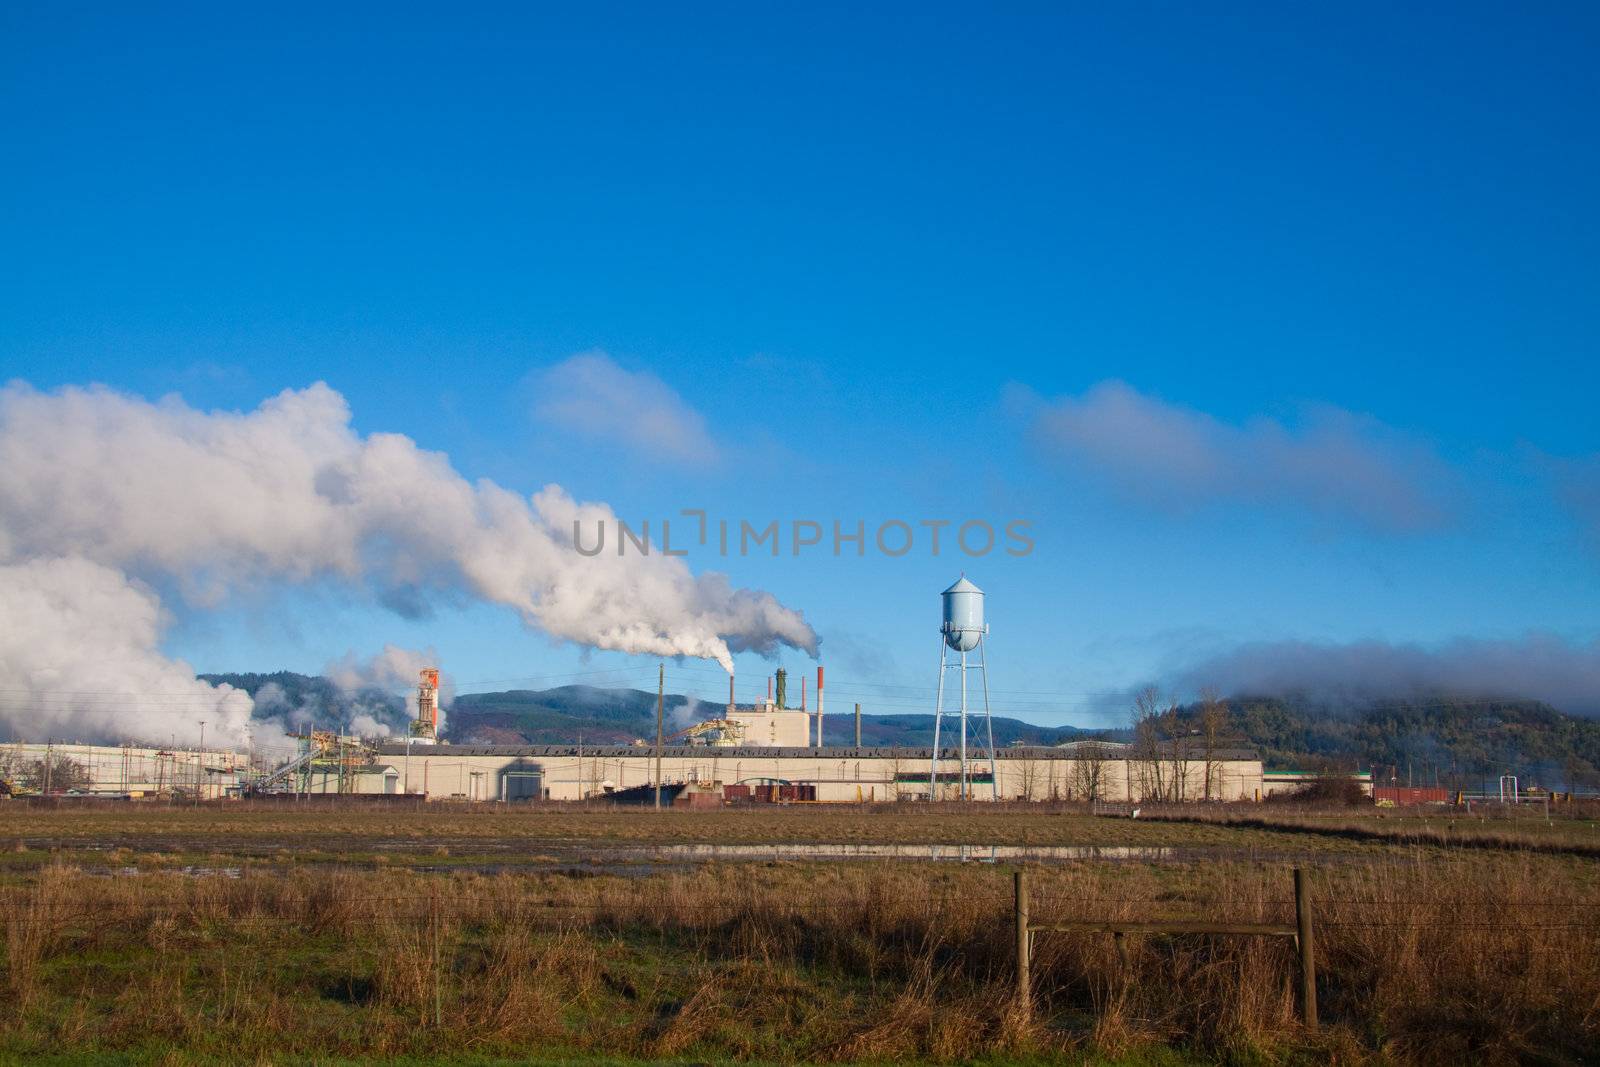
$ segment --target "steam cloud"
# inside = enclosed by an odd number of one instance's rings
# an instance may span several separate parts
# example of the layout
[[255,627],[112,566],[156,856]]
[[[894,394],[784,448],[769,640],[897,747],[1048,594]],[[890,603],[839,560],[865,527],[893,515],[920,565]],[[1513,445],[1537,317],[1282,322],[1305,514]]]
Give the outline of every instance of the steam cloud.
[[1577,644],[1549,634],[1532,634],[1518,640],[1457,639],[1438,647],[1369,641],[1340,644],[1276,642],[1245,645],[1184,670],[1174,682],[1181,691],[1196,692],[1208,685],[1230,694],[1278,695],[1302,692],[1336,704],[1354,705],[1380,698],[1440,696],[1537,699],[1572,714],[1600,715],[1600,640]]
[[1149,502],[1185,507],[1216,500],[1261,504],[1288,504],[1311,511],[1350,517],[1375,529],[1403,532],[1439,527],[1451,517],[1454,476],[1430,448],[1370,418],[1328,406],[1313,408],[1302,426],[1291,428],[1273,419],[1257,418],[1242,426],[1229,425],[1205,413],[1166,403],[1117,381],[1107,381],[1078,396],[1035,407],[1034,430],[1047,447],[1067,460],[1083,463],[1127,494]]
[[[252,740],[256,749],[293,750],[291,734],[318,726],[333,727],[356,736],[374,738],[405,733],[411,721],[418,717],[417,685],[420,669],[438,663],[438,656],[432,649],[422,652],[387,644],[379,654],[361,661],[353,652],[324,666],[322,676],[338,693],[334,697],[319,687],[292,695],[275,683],[264,684],[254,693]],[[439,724],[446,722],[445,707],[453,700],[454,688],[447,674],[441,673]]]
[[579,502],[553,484],[528,499],[487,481],[467,482],[441,454],[423,451],[401,434],[356,434],[343,396],[321,383],[273,397],[251,413],[201,412],[174,398],[155,403],[100,387],[41,392],[21,383],[0,389],[0,673],[0,720],[29,735],[193,740],[198,719],[208,719],[208,736],[232,743],[242,741],[252,703],[241,691],[197,681],[189,665],[166,657],[158,646],[168,618],[161,595],[195,607],[217,607],[236,591],[281,583],[335,582],[406,614],[467,596],[510,607],[531,627],[586,646],[642,654],[709,658],[731,668],[731,651],[773,652],[781,644],[815,653],[817,638],[802,616],[764,592],[732,588],[720,574],[693,575],[682,560],[657,554],[585,557],[570,548],[575,519],[588,529],[616,518],[606,505]]
[[[325,667],[322,674],[334,685],[347,692],[358,694],[364,691],[405,692],[405,722],[390,721],[387,704],[366,709],[358,704],[350,725],[353,732],[360,736],[382,736],[409,724],[418,714],[417,687],[420,671],[439,662],[439,656],[431,649],[423,652],[386,644],[381,652],[367,660],[360,660],[352,653]],[[445,724],[447,707],[454,700],[454,686],[448,674],[441,672],[440,681],[438,724],[442,731]]]

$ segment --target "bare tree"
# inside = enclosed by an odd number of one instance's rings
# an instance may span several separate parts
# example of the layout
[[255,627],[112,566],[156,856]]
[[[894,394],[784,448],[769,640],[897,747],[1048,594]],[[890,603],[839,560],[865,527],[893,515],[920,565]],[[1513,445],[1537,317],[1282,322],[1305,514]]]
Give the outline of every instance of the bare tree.
[[1073,755],[1071,790],[1092,803],[1104,800],[1106,763],[1109,757],[1108,747],[1098,740],[1080,745]]
[[1163,711],[1156,687],[1147,687],[1136,694],[1132,714],[1133,743],[1130,755],[1134,762],[1131,766],[1136,768],[1141,799],[1161,800],[1166,798],[1167,789],[1162,757],[1161,732]]
[[1221,785],[1220,776],[1222,764],[1218,757],[1221,738],[1226,727],[1228,709],[1215,688],[1208,687],[1202,691],[1200,715],[1205,777],[1204,786],[1204,800],[1221,799]]
[[[899,746],[895,746],[891,749],[890,772],[891,781],[890,788],[893,799],[897,801],[905,799],[903,791],[902,774],[903,766]],[[932,782],[930,779],[930,799],[935,799]]]
[[1021,780],[1021,798],[1030,801],[1035,799],[1034,795],[1035,787],[1038,781],[1039,767],[1038,761],[1029,748],[1023,748],[1020,753],[1021,758],[1018,762]]
[[1159,731],[1165,738],[1169,764],[1169,771],[1166,777],[1166,790],[1164,800],[1174,803],[1183,803],[1189,799],[1189,777],[1191,757],[1192,739],[1181,718],[1179,703],[1174,699],[1169,701],[1159,718]]
[[88,789],[92,783],[92,777],[88,766],[81,761],[56,753],[48,753],[43,757],[19,761],[14,769],[17,784],[33,792],[60,792],[76,789]]

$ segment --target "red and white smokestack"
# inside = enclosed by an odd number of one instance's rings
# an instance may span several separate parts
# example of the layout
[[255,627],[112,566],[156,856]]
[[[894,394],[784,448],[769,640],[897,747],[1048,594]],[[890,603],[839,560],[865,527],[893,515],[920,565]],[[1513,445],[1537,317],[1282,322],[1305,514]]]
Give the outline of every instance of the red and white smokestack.
[[817,671],[817,687],[818,697],[816,721],[816,744],[819,749],[823,744],[824,689],[824,682],[823,667],[819,664]]
[[807,711],[806,686],[806,680],[803,673],[801,677],[802,695],[801,711]]

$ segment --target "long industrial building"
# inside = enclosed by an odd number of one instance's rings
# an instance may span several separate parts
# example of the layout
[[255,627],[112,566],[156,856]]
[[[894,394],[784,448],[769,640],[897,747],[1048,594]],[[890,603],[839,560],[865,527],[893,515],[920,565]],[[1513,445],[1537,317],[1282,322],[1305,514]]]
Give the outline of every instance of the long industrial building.
[[85,793],[139,796],[184,793],[204,798],[221,797],[236,792],[249,773],[248,755],[218,748],[207,750],[106,745],[13,742],[0,744],[0,781],[14,784],[30,766],[41,771],[46,766],[69,769],[64,781],[30,783],[35,792],[78,790]]
[[[607,798],[654,785],[656,761],[651,746],[483,746],[396,742],[380,744],[346,760],[312,764],[283,780],[283,788],[295,792],[408,795],[431,799],[509,802]],[[1106,742],[1081,742],[1060,747],[1009,747],[998,750],[994,776],[985,757],[969,761],[969,790],[973,800],[1003,799],[1137,801],[1159,797],[1186,800],[1254,800],[1278,790],[1255,752],[1233,743],[1206,753],[1198,742],[1176,751],[1165,744],[1158,760],[1135,757],[1129,746]],[[743,795],[760,786],[794,786],[796,798],[831,804],[959,797],[960,762],[954,749],[943,749],[935,788],[931,788],[931,748],[683,745],[661,750],[661,781],[672,786],[693,785],[697,794]],[[0,744],[0,764],[15,767],[49,758],[72,761],[86,773],[81,786],[85,793],[154,796],[176,792],[214,798],[236,795],[253,777],[241,753],[84,745]]]
[[[412,745],[397,743],[378,746],[376,763],[365,769],[354,791],[405,793],[433,798],[483,801],[576,800],[619,794],[654,784],[656,760],[650,746],[512,746]],[[1136,758],[1126,745],[1092,742],[1059,747],[1010,747],[999,750],[992,776],[988,758],[969,761],[972,799],[1137,801],[1158,796],[1183,800],[1255,800],[1261,797],[1264,770],[1257,752],[1232,745],[1206,753],[1198,742],[1174,753],[1165,744],[1158,760]],[[958,797],[961,762],[953,749],[942,749],[935,782],[930,748],[714,746],[681,746],[662,749],[661,781],[715,787],[780,784],[805,786],[804,799],[839,803]]]

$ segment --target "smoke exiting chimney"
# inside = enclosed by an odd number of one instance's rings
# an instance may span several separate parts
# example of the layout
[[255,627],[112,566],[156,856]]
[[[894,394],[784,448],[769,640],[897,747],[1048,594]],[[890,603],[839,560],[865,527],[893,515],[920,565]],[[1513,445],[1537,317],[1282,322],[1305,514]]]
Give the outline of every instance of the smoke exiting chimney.
[[[202,411],[170,398],[157,404],[105,388],[40,391],[14,383],[0,390],[0,613],[30,622],[0,633],[0,674],[94,692],[93,698],[48,698],[44,687],[0,698],[0,726],[46,736],[190,741],[203,717],[220,743],[243,744],[254,703],[242,690],[205,683],[162,650],[163,624],[184,606],[202,611],[225,605],[236,592],[331,583],[408,616],[424,613],[434,605],[470,600],[510,607],[527,626],[578,645],[636,654],[713,659],[729,668],[737,651],[771,654],[784,645],[816,655],[817,636],[801,615],[760,590],[734,588],[721,574],[696,575],[675,555],[587,553],[602,526],[616,533],[617,516],[602,503],[580,501],[553,484],[530,496],[460,475],[442,454],[425,451],[400,433],[358,434],[344,397],[322,383],[278,394],[251,411]],[[125,715],[102,714],[121,695]],[[152,691],[169,697],[160,703],[141,698]]]

